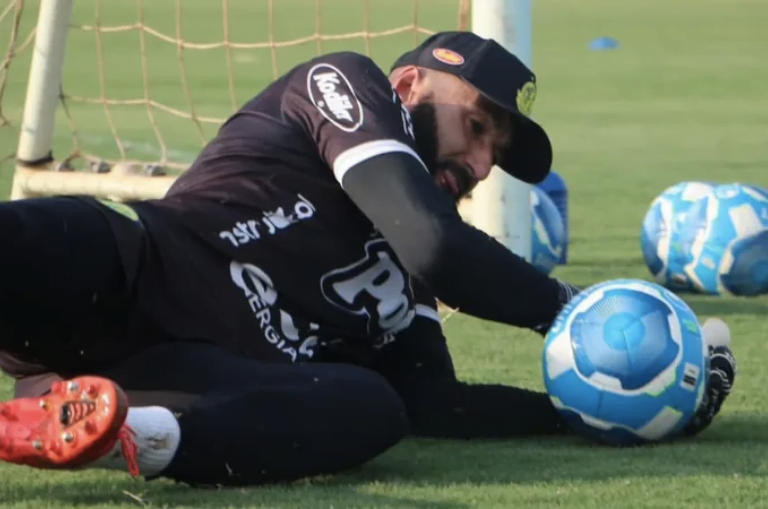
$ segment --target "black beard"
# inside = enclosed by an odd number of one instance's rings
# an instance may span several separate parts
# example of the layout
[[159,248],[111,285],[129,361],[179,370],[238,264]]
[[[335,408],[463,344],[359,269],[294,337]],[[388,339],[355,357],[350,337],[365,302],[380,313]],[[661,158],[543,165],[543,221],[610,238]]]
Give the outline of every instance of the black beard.
[[437,156],[438,152],[437,131],[437,124],[434,104],[427,102],[421,102],[412,109],[410,114],[414,131],[416,151],[426,166],[431,175],[435,175],[437,168]]
[[469,193],[473,185],[472,174],[468,168],[452,160],[438,161],[437,121],[434,104],[428,101],[417,104],[410,113],[414,130],[416,150],[432,176],[444,171],[451,174],[458,187],[458,196],[450,189],[444,189],[457,203]]

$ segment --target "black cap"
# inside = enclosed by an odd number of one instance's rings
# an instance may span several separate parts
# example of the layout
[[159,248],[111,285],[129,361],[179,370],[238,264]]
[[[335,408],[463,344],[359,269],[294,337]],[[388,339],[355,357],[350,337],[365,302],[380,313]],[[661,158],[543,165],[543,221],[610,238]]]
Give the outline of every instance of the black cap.
[[498,166],[517,179],[533,184],[543,181],[549,173],[552,163],[552,147],[548,136],[541,126],[529,118],[537,90],[535,74],[514,55],[492,39],[484,39],[471,32],[451,31],[438,33],[431,36],[415,49],[404,54],[394,64],[392,69],[413,65],[449,73],[462,79],[489,100],[510,113],[514,128],[513,139],[501,161],[497,161]]

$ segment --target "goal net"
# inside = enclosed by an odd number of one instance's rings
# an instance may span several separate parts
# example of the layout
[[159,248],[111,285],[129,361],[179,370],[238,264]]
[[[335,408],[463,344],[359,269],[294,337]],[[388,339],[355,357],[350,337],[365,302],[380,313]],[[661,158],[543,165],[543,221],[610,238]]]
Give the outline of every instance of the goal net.
[[[88,194],[117,201],[162,197],[178,175],[185,170],[227,117],[273,80],[302,61],[326,52],[349,50],[367,54],[385,69],[401,54],[439,30],[470,30],[503,44],[530,66],[531,52],[531,0],[0,0],[0,45],[4,37],[8,42],[0,64],[0,200],[59,194]],[[521,256],[530,257],[530,186],[495,170],[459,208],[465,219],[492,235]]]
[[[0,32],[9,40],[0,69],[0,194],[17,198],[46,194],[81,193],[119,199],[161,197],[174,178],[185,169],[229,115],[274,79],[303,60],[324,52],[351,50],[365,53],[386,68],[397,56],[436,31],[469,28],[470,0],[75,0],[7,0],[0,13]],[[38,58],[39,70],[31,69],[34,55],[43,43],[46,38],[48,54]],[[58,50],[64,55],[60,80],[55,80]],[[31,98],[47,91],[53,105]]]

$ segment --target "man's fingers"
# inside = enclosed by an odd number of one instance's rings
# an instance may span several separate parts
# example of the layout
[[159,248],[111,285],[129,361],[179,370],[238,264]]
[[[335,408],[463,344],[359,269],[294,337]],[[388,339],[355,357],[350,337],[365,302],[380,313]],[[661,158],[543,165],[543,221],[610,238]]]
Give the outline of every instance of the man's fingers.
[[719,377],[719,386],[723,393],[730,394],[732,387],[731,381],[727,373],[719,369],[714,369],[710,374],[710,383],[712,383],[712,377]]

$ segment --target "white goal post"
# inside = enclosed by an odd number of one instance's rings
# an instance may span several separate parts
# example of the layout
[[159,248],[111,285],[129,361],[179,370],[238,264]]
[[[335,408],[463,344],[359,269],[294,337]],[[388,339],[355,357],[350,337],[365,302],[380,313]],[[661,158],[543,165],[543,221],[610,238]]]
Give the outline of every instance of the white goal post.
[[[68,35],[72,27],[73,0],[40,0],[38,19],[19,135],[11,194],[11,199],[54,194],[86,194],[118,200],[162,197],[176,177],[168,174],[149,175],[138,166],[119,161],[114,162],[104,171],[71,171],[52,153],[57,110],[62,99],[62,80]],[[461,211],[466,220],[495,237],[517,254],[530,260],[531,232],[530,186],[515,179],[496,169],[488,180],[482,183],[473,191],[471,199],[461,205]],[[471,30],[484,37],[493,38],[516,54],[527,65],[531,66],[531,0],[460,0],[460,23],[462,10],[471,12]],[[415,24],[407,29],[422,34],[430,33]],[[9,50],[6,66],[13,52]],[[150,0],[157,3],[168,0]],[[399,28],[386,33],[396,33]]]
[[[530,261],[531,257],[532,226],[530,192],[530,185],[518,180],[495,167],[487,180],[480,183],[472,192],[472,197],[462,209],[462,214],[466,220],[503,243],[507,248]],[[472,31],[483,37],[494,39],[517,56],[531,69],[532,27],[531,0],[473,0]]]

